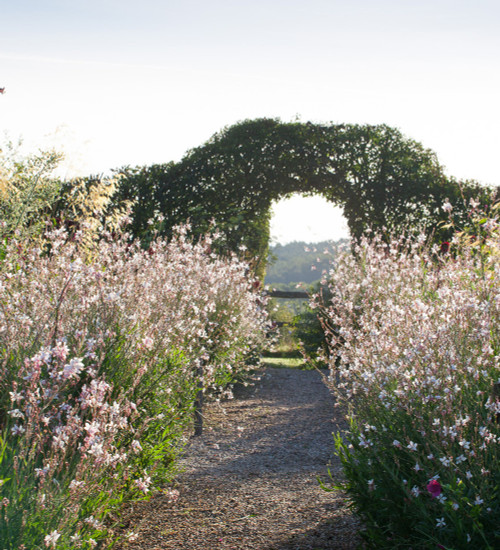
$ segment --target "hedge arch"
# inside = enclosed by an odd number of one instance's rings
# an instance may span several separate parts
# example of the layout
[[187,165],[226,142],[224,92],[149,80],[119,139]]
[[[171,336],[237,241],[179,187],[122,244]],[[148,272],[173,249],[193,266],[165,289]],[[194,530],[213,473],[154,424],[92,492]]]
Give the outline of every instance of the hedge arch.
[[244,121],[223,129],[202,146],[189,151],[180,162],[118,170],[122,177],[118,199],[134,200],[132,232],[147,241],[151,226],[148,222],[158,211],[166,215],[160,230],[167,235],[176,224],[190,220],[194,234],[205,232],[213,219],[227,235],[227,246],[235,250],[243,243],[253,256],[264,257],[268,248],[271,202],[295,193],[323,195],[332,204],[342,206],[352,237],[359,237],[369,226],[373,229],[387,228],[397,230],[416,226],[435,227],[445,217],[441,208],[444,198],[457,199],[464,187],[473,195],[481,189],[475,182],[462,182],[462,190],[456,181],[447,177],[434,152],[406,137],[397,129],[384,125],[284,123],[276,119],[258,119]]

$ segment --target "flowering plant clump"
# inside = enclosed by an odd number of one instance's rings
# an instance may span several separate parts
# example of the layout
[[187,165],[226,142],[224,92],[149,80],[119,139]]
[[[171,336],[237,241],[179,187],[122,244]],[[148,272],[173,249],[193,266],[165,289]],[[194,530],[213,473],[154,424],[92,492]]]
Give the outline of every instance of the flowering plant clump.
[[496,548],[500,546],[498,526],[500,522],[499,420],[500,344],[500,232],[496,217],[482,217],[477,223],[474,237],[459,233],[447,246],[428,246],[424,236],[412,241],[399,238],[386,243],[380,236],[362,239],[351,254],[343,254],[329,274],[330,302],[319,306],[328,319],[326,334],[330,351],[330,381],[340,403],[348,412],[351,428],[344,436],[336,435],[336,444],[347,478],[345,486],[365,524],[367,541],[376,548]]
[[86,241],[84,228],[69,240],[63,228],[48,233],[41,248],[13,238],[6,244],[0,268],[0,385],[0,530],[3,548],[93,548],[104,538],[113,539],[112,515],[129,499],[145,498],[172,477],[176,458],[192,422],[193,403],[200,386],[206,391],[224,391],[227,384],[250,369],[249,357],[263,341],[267,321],[260,296],[254,290],[247,265],[234,256],[222,258],[211,253],[212,237],[208,236],[195,244],[186,239],[186,228],[181,227],[170,241],[156,240],[147,251],[124,235],[103,234],[91,249],[80,244]]

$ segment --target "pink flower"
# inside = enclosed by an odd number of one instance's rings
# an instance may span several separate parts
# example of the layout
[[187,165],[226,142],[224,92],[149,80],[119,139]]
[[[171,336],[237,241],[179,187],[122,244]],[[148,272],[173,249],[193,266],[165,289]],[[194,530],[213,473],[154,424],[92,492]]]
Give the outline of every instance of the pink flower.
[[147,350],[151,350],[153,347],[154,341],[151,337],[147,336],[143,338],[142,343],[143,347],[147,349]]
[[441,494],[442,490],[442,486],[440,484],[436,479],[432,479],[427,485],[427,487],[426,487],[432,498],[436,498],[437,497]]
[[449,252],[450,248],[450,243],[446,241],[445,241],[441,243],[440,248],[440,253],[442,254],[446,254]]
[[145,493],[149,492],[149,487],[151,483],[151,478],[148,476],[144,478],[146,479],[140,478],[136,480],[135,481],[135,482],[137,486],[141,491]]

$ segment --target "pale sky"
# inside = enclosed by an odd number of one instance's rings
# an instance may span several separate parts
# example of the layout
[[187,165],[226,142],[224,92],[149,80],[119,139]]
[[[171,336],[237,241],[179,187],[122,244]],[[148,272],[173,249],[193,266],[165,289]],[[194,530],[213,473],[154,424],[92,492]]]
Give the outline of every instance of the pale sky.
[[[141,0],[0,0],[0,86],[7,90],[0,98],[0,130],[12,138],[23,137],[29,148],[53,146],[67,153],[66,174],[102,173],[124,165],[142,165],[179,160],[188,149],[200,145],[214,133],[242,119],[265,117],[318,122],[388,124],[435,151],[450,175],[498,185],[498,129],[500,125],[500,1],[491,0]],[[312,216],[299,234],[311,227],[319,239],[342,236],[340,229],[326,229],[327,222],[319,215],[319,207],[302,202],[299,210],[283,215],[295,229],[308,209]],[[283,242],[290,239],[291,230],[275,220],[273,234]],[[342,224],[339,214],[327,215],[337,225]]]

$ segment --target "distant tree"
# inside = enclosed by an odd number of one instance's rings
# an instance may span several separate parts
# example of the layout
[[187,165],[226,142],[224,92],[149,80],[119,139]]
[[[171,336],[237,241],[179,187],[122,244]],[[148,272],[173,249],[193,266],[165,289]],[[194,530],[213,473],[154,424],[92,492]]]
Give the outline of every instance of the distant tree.
[[282,289],[280,285],[294,283],[298,283],[311,284],[321,279],[323,270],[329,270],[331,261],[334,259],[337,247],[341,244],[346,242],[346,240],[342,240],[335,243],[327,241],[315,243],[298,242],[297,241],[283,245],[277,244],[270,247],[268,267],[266,273],[265,282],[278,289]]

